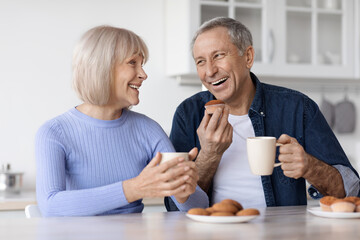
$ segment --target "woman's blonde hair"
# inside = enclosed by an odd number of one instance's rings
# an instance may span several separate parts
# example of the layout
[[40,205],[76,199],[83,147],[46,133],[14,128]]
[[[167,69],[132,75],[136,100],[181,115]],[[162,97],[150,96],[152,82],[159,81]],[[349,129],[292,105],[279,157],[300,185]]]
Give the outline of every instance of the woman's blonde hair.
[[108,26],[98,26],[87,31],[82,37],[74,51],[73,58],[73,86],[79,98],[84,102],[96,105],[104,105],[108,103],[110,96],[111,83],[113,82],[113,73],[116,64],[121,63],[126,59],[136,54],[142,55],[144,64],[148,58],[148,50],[146,45],[140,37],[131,31],[125,29]]

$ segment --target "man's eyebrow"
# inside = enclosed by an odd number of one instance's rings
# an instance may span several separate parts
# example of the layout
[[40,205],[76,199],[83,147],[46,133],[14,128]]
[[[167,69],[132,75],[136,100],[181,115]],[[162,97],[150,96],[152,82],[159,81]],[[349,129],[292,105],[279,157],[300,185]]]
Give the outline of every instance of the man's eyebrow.
[[[217,50],[213,50],[211,53],[210,51],[210,55],[214,55],[216,52],[223,51],[218,49]],[[204,58],[204,57],[200,55],[201,56],[194,57],[195,61],[196,60],[200,58]]]

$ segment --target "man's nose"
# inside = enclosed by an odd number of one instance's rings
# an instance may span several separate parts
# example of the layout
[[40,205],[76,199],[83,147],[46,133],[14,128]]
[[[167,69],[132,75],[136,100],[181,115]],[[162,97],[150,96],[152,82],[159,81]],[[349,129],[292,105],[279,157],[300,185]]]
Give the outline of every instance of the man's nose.
[[216,65],[217,64],[215,64],[212,62],[208,62],[206,66],[206,74],[208,77],[212,77],[213,76],[217,73],[218,69]]

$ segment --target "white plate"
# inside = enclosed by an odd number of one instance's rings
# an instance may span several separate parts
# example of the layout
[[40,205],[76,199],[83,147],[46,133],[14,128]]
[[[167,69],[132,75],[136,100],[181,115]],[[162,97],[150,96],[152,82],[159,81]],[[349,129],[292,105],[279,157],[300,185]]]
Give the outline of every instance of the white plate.
[[260,215],[242,216],[210,216],[198,215],[186,214],[186,216],[196,221],[211,223],[236,223],[247,222],[259,216]]
[[360,212],[329,212],[323,211],[322,212],[321,207],[314,207],[306,209],[311,213],[317,216],[329,218],[360,218]]

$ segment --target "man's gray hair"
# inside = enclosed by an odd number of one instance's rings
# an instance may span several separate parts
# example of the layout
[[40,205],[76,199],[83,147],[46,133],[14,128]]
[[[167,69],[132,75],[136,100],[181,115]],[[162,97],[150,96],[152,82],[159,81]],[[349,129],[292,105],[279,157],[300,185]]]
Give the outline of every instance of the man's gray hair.
[[198,36],[203,33],[214,28],[219,27],[224,27],[228,29],[228,31],[230,38],[232,42],[239,50],[239,53],[241,57],[248,46],[253,45],[251,32],[249,31],[247,27],[240,22],[231,18],[225,17],[217,17],[203,23],[195,34],[192,40],[191,44],[191,48],[193,51],[194,44]]

